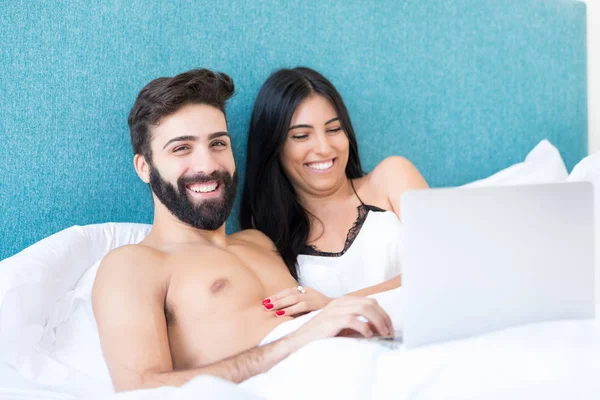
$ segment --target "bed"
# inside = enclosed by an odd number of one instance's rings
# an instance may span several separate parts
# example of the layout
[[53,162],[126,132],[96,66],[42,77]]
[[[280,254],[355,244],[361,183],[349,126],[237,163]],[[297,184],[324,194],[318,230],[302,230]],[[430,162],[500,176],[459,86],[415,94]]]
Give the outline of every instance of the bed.
[[[567,180],[587,154],[586,12],[584,3],[567,0],[489,0],[345,2],[139,1],[86,2],[77,0],[65,5],[58,3],[13,2],[3,5],[0,83],[0,135],[0,311],[0,398],[113,398],[89,305],[89,292],[99,260],[113,247],[142,240],[153,217],[149,190],[135,175],[125,119],[139,89],[150,80],[200,66],[225,71],[236,82],[236,94],[227,109],[237,165],[243,177],[245,140],[252,102],[262,82],[276,68],[305,65],[319,70],[337,86],[347,104],[358,138],[361,158],[366,171],[387,155],[398,154],[410,159],[433,187],[472,185],[558,182]],[[600,390],[594,377],[599,376],[599,323],[591,320],[552,322],[491,333],[474,338],[409,351],[342,339],[313,343],[269,372],[237,386],[204,376],[179,389],[171,388],[118,395],[124,398],[182,397],[200,393],[232,398],[369,398],[415,398],[596,397]],[[400,291],[383,300],[394,314],[401,314]],[[228,221],[228,233],[238,229],[236,211]],[[319,368],[306,368],[319,359]]]

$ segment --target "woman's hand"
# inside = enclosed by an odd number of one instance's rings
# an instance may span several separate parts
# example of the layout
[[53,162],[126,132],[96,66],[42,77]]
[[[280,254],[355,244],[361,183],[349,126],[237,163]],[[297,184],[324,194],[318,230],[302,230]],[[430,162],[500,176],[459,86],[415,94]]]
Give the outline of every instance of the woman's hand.
[[296,316],[316,310],[321,309],[328,305],[333,299],[326,296],[313,289],[300,286],[297,287],[287,288],[269,297],[262,302],[266,311],[273,311],[278,316],[288,315],[289,316]]

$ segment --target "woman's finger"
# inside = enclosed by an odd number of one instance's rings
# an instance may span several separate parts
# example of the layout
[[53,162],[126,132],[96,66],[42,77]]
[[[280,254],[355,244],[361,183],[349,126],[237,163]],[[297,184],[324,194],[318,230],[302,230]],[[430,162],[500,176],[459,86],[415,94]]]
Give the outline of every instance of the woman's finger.
[[306,295],[298,294],[291,294],[280,299],[266,304],[263,303],[264,308],[269,311],[274,311],[286,308],[298,303],[303,300]]
[[295,288],[287,288],[280,291],[274,294],[263,300],[263,304],[267,304],[281,299],[287,296],[298,293],[297,287],[293,287]]
[[275,314],[277,316],[298,316],[306,313],[312,311],[308,302],[304,301],[301,301],[289,307],[276,311]]

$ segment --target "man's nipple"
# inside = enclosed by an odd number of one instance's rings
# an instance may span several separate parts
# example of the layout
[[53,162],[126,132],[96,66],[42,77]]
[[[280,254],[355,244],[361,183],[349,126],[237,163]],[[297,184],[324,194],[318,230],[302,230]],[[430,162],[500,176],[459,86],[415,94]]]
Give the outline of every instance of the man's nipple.
[[226,278],[219,278],[211,285],[210,290],[213,294],[215,294],[221,291],[229,282],[230,281]]

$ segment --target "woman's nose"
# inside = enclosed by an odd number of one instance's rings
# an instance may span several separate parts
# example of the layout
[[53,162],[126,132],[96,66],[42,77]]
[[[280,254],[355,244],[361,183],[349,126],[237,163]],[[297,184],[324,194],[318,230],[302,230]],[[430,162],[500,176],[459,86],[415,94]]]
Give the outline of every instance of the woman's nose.
[[327,135],[322,134],[324,135],[318,135],[318,141],[317,150],[319,154],[328,154],[330,153],[332,148]]

